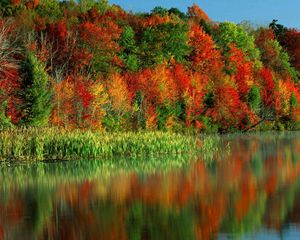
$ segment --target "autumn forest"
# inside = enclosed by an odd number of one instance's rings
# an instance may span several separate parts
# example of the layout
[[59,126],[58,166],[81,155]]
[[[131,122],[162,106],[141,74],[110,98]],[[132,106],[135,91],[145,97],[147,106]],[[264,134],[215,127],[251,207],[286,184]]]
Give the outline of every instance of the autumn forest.
[[87,0],[77,3],[73,1],[41,0],[2,0],[0,4],[1,17],[0,22],[0,125],[2,129],[17,126],[56,126],[72,129],[83,129],[117,131],[135,131],[140,129],[181,131],[187,129],[191,129],[203,132],[226,132],[233,131],[298,129],[300,118],[300,93],[299,89],[300,53],[300,30],[284,27],[276,20],[264,27],[255,27],[248,23],[215,22],[196,4],[188,8],[187,14],[176,8],[167,9],[160,7],[156,7],[148,13],[139,13],[127,12],[118,6],[109,4],[106,0],[97,1]]
[[300,132],[300,74],[300,30],[283,26],[280,19],[271,19],[268,24],[259,26],[246,21],[239,23],[213,21],[196,3],[186,9],[156,7],[145,13],[127,11],[107,0],[0,0],[0,240],[62,239],[67,240],[95,239],[154,240],[267,239],[298,239],[300,234]]

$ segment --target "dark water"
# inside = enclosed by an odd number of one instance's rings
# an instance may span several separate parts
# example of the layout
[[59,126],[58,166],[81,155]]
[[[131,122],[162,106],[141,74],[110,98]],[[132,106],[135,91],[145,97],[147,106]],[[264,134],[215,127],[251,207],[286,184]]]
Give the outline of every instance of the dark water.
[[110,170],[94,162],[81,161],[73,162],[26,164],[16,164],[6,163],[1,165],[0,178],[0,239],[114,239],[118,240],[133,239],[176,239],[180,240],[199,239],[300,239],[300,133],[286,134],[270,133],[259,135],[223,137],[222,149],[228,149],[215,155],[213,163],[205,164],[200,159],[185,166],[165,171],[154,170],[144,174],[142,169],[135,171],[128,169],[122,171]]

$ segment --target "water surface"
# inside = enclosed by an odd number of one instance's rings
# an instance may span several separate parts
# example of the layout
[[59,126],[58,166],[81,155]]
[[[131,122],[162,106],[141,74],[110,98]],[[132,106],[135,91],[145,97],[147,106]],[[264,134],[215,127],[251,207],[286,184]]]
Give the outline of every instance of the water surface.
[[0,239],[114,239],[118,240],[127,239],[176,239],[180,240],[199,239],[300,239],[300,133],[269,133],[240,136],[234,135],[222,137],[220,151],[213,156],[214,161],[204,163],[200,158],[189,161],[170,156],[159,159],[145,159],[136,166],[134,160],[127,164],[124,160],[114,160],[122,163],[122,170],[109,162],[97,161],[73,161],[26,164],[4,163],[0,165]]

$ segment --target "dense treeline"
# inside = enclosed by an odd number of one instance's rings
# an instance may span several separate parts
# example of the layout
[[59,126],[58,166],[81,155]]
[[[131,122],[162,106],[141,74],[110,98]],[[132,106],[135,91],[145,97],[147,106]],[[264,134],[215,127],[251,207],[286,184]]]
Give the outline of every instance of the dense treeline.
[[0,128],[19,126],[62,126],[70,128],[83,128],[112,130],[169,129],[176,131],[188,128],[209,132],[240,130],[246,131],[255,127],[262,129],[297,129],[300,121],[300,99],[299,82],[300,60],[300,30],[287,28],[274,21],[267,27],[255,28],[245,23],[237,25],[229,22],[215,23],[196,5],[189,8],[186,14],[175,8],[167,9],[156,7],[149,13],[138,13],[126,12],[118,6],[111,5],[105,0],[82,0],[77,3],[73,1],[41,0],[2,0],[0,4],[1,15],[0,24]]

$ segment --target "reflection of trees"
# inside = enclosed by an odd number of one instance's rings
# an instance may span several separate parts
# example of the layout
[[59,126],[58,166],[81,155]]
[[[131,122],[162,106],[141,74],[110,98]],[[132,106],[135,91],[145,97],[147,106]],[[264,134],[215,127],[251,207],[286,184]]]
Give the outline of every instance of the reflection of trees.
[[[128,233],[128,239],[132,240],[153,239],[161,240],[174,239],[182,240],[183,239],[189,240],[190,239],[194,239],[193,222],[194,217],[194,213],[193,209],[189,206],[187,206],[179,210],[178,210],[157,205],[145,205],[142,203],[136,202],[129,208],[128,213],[126,220],[127,229]],[[169,231],[170,228],[173,231]]]
[[[20,186],[10,184],[10,189],[4,188],[0,191],[0,238],[45,239],[177,239],[207,239],[214,238],[218,232],[229,233],[239,236],[256,231],[263,227],[271,228],[282,232],[285,223],[292,221],[300,224],[300,219],[296,213],[300,209],[298,202],[300,194],[300,163],[299,158],[300,140],[290,135],[274,136],[266,135],[254,135],[229,137],[224,140],[224,145],[230,143],[231,149],[230,153],[223,156],[209,166],[200,161],[192,164],[189,168],[162,173],[145,175],[124,173],[113,176],[99,177],[84,181],[80,179],[71,181],[61,178],[54,184],[46,181],[34,183],[31,178],[29,186],[25,183]],[[34,174],[40,177],[46,172],[35,169]]]
[[51,220],[52,210],[53,204],[52,206],[51,191],[48,191],[50,190],[37,188],[35,189],[28,189],[25,194],[24,198],[27,205],[25,215],[30,216],[30,219],[28,219],[26,226],[31,233],[28,235],[31,236],[34,238],[34,236],[39,236],[43,231],[46,224]]

